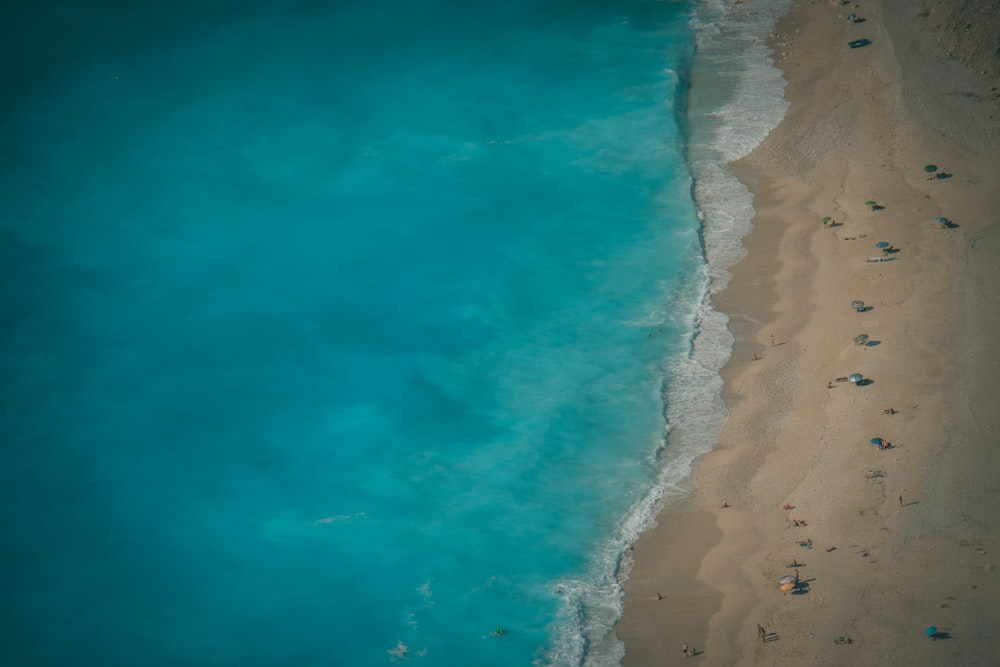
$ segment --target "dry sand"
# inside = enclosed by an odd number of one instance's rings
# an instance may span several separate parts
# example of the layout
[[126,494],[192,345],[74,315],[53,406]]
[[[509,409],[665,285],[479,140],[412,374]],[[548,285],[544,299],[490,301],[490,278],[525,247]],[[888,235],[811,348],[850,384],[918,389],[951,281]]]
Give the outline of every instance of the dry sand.
[[[1000,321],[1000,110],[997,85],[940,50],[916,1],[882,0],[846,5],[828,0],[801,0],[779,24],[771,45],[788,81],[786,118],[759,148],[733,167],[755,195],[755,229],[745,241],[750,252],[715,305],[730,316],[736,340],[733,359],[724,370],[729,417],[717,448],[698,462],[689,496],[660,515],[658,525],[637,541],[618,635],[626,644],[626,667],[677,664],[685,641],[698,651],[701,665],[1000,665],[1000,541],[996,532],[1000,522],[1000,344],[993,330]],[[802,585],[795,594],[780,592],[777,582],[797,560]],[[883,240],[900,250],[886,262],[867,263]],[[932,162],[953,177],[929,181],[923,167]],[[872,381],[865,387],[834,380],[857,371]],[[872,45],[851,51],[846,42],[861,36]],[[935,642],[924,637],[930,624],[945,634]],[[869,443],[876,435],[894,444],[885,451]],[[872,308],[859,314],[848,304],[859,298]],[[855,336],[865,333],[878,345],[856,346]],[[850,26],[845,18],[852,10],[867,20]],[[939,229],[937,217],[951,218],[955,228]],[[885,207],[873,213],[864,203],[871,198]],[[758,639],[757,624],[768,629],[768,642]],[[833,216],[838,226],[822,225],[823,216]],[[811,537],[811,549],[796,543]]]

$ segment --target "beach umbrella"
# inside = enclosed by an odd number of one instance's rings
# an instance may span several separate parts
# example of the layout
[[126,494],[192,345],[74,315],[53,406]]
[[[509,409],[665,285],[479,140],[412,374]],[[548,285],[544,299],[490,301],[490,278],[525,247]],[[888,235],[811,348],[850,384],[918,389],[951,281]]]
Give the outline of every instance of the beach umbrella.
[[869,200],[865,202],[866,207],[867,206],[874,206],[878,203],[872,200]]
[[788,584],[795,584],[795,577],[791,575],[784,575],[779,580],[779,584],[783,585]]
[[931,173],[936,172],[938,168],[937,166],[932,164],[929,164],[924,167],[924,171],[927,173]]
[[869,334],[860,334],[854,338],[856,345],[862,345],[867,342],[869,338]]
[[790,591],[794,589],[795,587],[794,583],[786,583],[788,584],[783,584],[780,586],[780,590],[785,591]]
[[871,438],[870,443],[876,445],[880,445],[884,442],[882,438],[878,437],[873,437],[875,438]]
[[864,377],[860,374],[856,373],[848,376],[848,380],[853,383],[856,384],[861,381]]
[[824,223],[829,223],[832,219],[832,217],[828,216],[824,217],[823,217],[821,221]]
[[933,637],[937,634],[938,630],[939,629],[935,626],[930,626],[926,628],[925,633],[927,637]]
[[860,300],[855,300],[851,302],[850,306],[854,309],[859,312],[865,308],[864,302]]
[[874,246],[880,249],[888,248],[891,245],[887,242],[881,241],[877,243]]

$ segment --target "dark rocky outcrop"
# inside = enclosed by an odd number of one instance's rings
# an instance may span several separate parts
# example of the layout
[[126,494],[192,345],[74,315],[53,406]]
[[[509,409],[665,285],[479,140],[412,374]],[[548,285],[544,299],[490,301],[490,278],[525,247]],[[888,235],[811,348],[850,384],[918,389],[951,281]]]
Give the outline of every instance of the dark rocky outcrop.
[[979,74],[995,81],[1000,85],[1000,4],[995,0],[923,0],[921,16],[927,28],[942,49],[951,57],[967,65]]

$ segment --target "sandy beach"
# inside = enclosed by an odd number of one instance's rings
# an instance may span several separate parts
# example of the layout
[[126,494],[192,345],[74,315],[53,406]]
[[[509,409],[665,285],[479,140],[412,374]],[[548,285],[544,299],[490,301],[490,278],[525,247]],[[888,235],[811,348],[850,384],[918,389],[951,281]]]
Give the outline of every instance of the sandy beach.
[[[686,642],[701,665],[1000,665],[1000,505],[995,501],[1000,461],[1000,343],[992,330],[1000,319],[1000,71],[996,61],[997,10],[988,3],[961,3],[961,12],[942,2],[799,0],[779,24],[769,43],[786,78],[789,109],[783,121],[755,151],[732,167],[755,196],[754,231],[744,240],[749,252],[714,305],[729,316],[736,347],[723,373],[729,415],[716,448],[698,461],[686,499],[663,510],[657,525],[636,542],[618,635],[626,644],[626,667],[679,664]],[[789,591],[780,590],[778,580],[787,574],[799,580]],[[871,43],[853,50],[847,43],[863,37]],[[844,379],[856,373],[865,379],[857,384]]]

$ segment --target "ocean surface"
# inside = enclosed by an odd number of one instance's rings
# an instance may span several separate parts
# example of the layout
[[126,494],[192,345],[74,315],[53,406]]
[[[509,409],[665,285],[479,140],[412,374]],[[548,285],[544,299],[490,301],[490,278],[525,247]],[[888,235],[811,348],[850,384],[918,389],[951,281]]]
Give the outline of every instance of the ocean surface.
[[135,3],[96,1],[33,3],[6,12],[2,36],[0,280],[0,505],[3,509],[0,629],[5,664],[130,666],[616,665],[625,651],[614,635],[629,545],[664,503],[682,492],[693,458],[712,447],[725,415],[718,372],[732,349],[725,317],[711,309],[711,295],[726,284],[753,215],[751,196],[721,166],[759,143],[784,112],[781,81],[762,40],[788,1],[670,0],[457,2],[447,0]]

